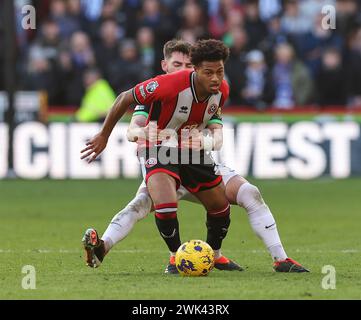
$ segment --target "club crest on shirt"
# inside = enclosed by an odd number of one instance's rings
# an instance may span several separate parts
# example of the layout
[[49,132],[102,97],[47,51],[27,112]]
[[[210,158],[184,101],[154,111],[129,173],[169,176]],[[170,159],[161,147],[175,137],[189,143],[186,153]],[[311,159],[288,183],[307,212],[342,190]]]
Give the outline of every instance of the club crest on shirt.
[[157,159],[155,158],[149,158],[145,163],[145,167],[148,168],[150,168],[156,165],[157,163]]
[[208,114],[214,114],[216,111],[218,106],[216,104],[212,104],[209,108],[208,110]]
[[148,83],[146,87],[146,91],[149,93],[153,93],[159,85],[157,81],[152,81]]

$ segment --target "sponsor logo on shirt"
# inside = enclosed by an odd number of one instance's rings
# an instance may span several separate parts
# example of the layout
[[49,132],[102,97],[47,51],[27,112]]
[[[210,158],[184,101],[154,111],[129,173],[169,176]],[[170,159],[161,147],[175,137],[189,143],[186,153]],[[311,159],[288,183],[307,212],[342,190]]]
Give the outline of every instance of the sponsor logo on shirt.
[[146,87],[146,91],[149,93],[153,93],[159,85],[157,81],[152,81],[148,83]]
[[180,113],[182,113],[187,114],[188,108],[187,106],[181,106],[179,112]]
[[140,93],[143,98],[145,99],[146,98],[146,94],[144,90],[144,85],[141,85],[139,88]]

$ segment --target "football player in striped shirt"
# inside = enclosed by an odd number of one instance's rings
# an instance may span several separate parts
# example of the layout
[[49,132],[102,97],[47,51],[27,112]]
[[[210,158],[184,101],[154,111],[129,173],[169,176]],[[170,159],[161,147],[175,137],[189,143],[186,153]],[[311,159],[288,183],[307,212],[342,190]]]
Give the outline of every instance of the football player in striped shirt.
[[[295,261],[287,257],[279,237],[275,221],[271,212],[263,200],[258,188],[247,181],[233,170],[219,165],[218,168],[222,176],[227,198],[231,204],[236,204],[246,209],[252,229],[262,240],[273,258],[275,271],[284,272],[303,272],[308,271]],[[87,265],[94,267],[99,266],[106,253],[117,243],[126,237],[132,229],[136,222],[142,219],[152,211],[152,202],[144,181],[139,188],[136,196],[125,208],[115,215],[101,239],[99,239],[95,229],[87,229],[83,240],[87,254]],[[182,41],[171,40],[164,47],[164,60],[162,60],[162,67],[165,72],[169,73],[184,69],[191,69],[193,66],[189,58],[189,51],[190,45]],[[147,130],[146,121],[149,117],[150,108],[145,105],[137,105],[128,132],[128,139],[134,141],[137,134],[141,131]],[[221,254],[220,250],[216,250],[216,260],[215,267],[221,270],[242,270],[238,265]],[[177,191],[177,198],[200,203],[185,187],[181,186]],[[166,269],[166,273],[177,273],[174,261],[174,252],[171,252],[170,260]],[[217,123],[221,124],[221,120],[215,116],[209,120],[207,124]]]

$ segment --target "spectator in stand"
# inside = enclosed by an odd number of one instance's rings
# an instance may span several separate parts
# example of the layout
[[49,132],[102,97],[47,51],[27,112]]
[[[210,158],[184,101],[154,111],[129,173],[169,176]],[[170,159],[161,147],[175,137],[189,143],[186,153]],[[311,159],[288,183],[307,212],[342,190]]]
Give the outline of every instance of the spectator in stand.
[[322,10],[325,6],[330,5],[335,6],[337,1],[333,0],[302,0],[304,1],[300,1],[299,5],[301,14],[306,17],[311,21],[314,21],[318,15],[322,12]]
[[96,43],[99,39],[100,34],[99,30],[101,29],[103,22],[112,20],[117,22],[117,14],[118,10],[117,3],[112,0],[97,0],[92,4],[93,1],[82,0],[81,4],[82,4],[84,14],[85,18],[85,27],[84,29],[87,33],[92,42]]
[[227,32],[223,34],[222,40],[227,46],[231,46],[232,44],[232,36],[231,31],[233,30],[240,29],[244,29],[244,18],[242,14],[241,15],[239,11],[232,11],[228,13],[227,18]]
[[57,60],[57,58],[61,44],[61,40],[59,27],[57,23],[52,20],[47,20],[42,23],[39,35],[32,45],[30,50],[35,47],[39,50],[41,50],[43,55],[53,63]]
[[96,121],[101,122],[104,120],[116,97],[114,92],[107,81],[102,78],[99,70],[95,68],[85,70],[83,79],[86,90],[84,97],[82,99],[80,109],[77,111],[75,116],[77,121],[86,122],[92,122]]
[[149,1],[144,1],[141,13],[142,15],[138,23],[142,26],[146,26],[151,28],[155,30],[158,29],[162,22],[161,4],[160,4],[159,0],[147,0]]
[[352,34],[350,38],[348,51],[346,58],[346,63],[347,77],[346,75],[348,89],[349,99],[349,105],[352,107],[361,107],[361,27],[358,27]]
[[58,82],[58,79],[55,67],[46,56],[46,51],[42,50],[39,46],[33,46],[29,52],[28,61],[25,72],[23,72],[21,79],[21,84],[29,90],[38,91],[47,91],[48,103],[50,104],[54,104],[58,101],[60,93]]
[[273,84],[275,89],[275,99],[273,104],[276,108],[283,109],[291,109],[298,106],[307,104],[310,100],[313,89],[312,79],[307,68],[304,65],[304,64],[296,59],[293,48],[288,43],[278,45],[275,49],[275,64],[272,71]]
[[125,36],[128,38],[135,38],[137,31],[141,26],[139,24],[139,19],[141,15],[142,11],[142,0],[115,0],[120,1],[120,5],[117,10],[117,23],[121,28],[125,30]]
[[81,32],[77,32],[72,35],[70,44],[71,46],[71,51],[70,51],[73,63],[73,67],[77,68],[82,69],[89,67],[95,64],[95,57],[88,37],[85,33]]
[[143,4],[140,19],[138,19],[138,27],[148,27],[152,29],[155,35],[157,33],[157,38],[163,47],[164,42],[176,32],[175,26],[164,8],[162,8],[160,0],[148,0],[143,2]]
[[273,102],[274,96],[274,92],[272,83],[272,79],[271,75],[266,66],[263,53],[258,50],[252,50],[247,54],[246,59],[247,65],[245,71],[245,84],[242,93],[243,99],[245,104],[253,107],[257,110],[265,110],[268,105]]
[[291,42],[290,37],[282,30],[281,25],[281,17],[277,15],[270,18],[267,23],[268,25],[268,35],[260,45],[260,49],[265,53],[266,62],[268,66],[272,66],[273,64],[274,52],[274,48],[279,44],[287,42]]
[[[101,13],[100,17],[97,21],[103,22],[107,20],[114,20],[122,30],[121,29],[122,34],[127,28],[128,19],[127,19],[126,15],[131,13],[129,10],[128,11],[125,4],[128,2],[125,0],[104,0],[104,4]],[[133,13],[132,18],[135,18],[135,15]]]
[[229,57],[225,65],[225,71],[227,79],[230,84],[230,90],[229,99],[231,105],[239,105],[243,103],[242,90],[244,86],[245,80],[245,70],[246,64],[245,60],[248,40],[246,32],[242,29],[236,28],[231,30],[230,35],[231,40],[230,53]]
[[87,30],[88,26],[88,24],[85,16],[83,10],[81,0],[66,0],[66,3],[67,13],[69,17],[70,21],[72,21],[77,27],[75,31],[82,30],[82,31]]
[[345,71],[342,64],[342,58],[340,53],[338,49],[334,48],[330,48],[325,50],[322,56],[322,62],[321,67],[316,79],[316,85],[317,89],[316,93],[317,97],[317,101],[320,106],[341,106],[346,105],[347,101],[347,84],[345,80]]
[[[154,39],[154,55],[155,53],[154,61],[160,61],[163,55],[162,50],[164,43],[173,37],[177,30],[177,25],[172,21],[170,13],[162,6],[161,0],[148,0],[143,2],[142,9],[140,13],[139,17],[137,21],[137,25],[138,29],[143,27],[147,27],[151,29],[155,35],[158,35]],[[153,67],[156,74],[162,73],[162,71],[159,63],[155,63]]]
[[250,49],[258,49],[261,42],[266,38],[268,33],[267,26],[261,19],[259,14],[259,10],[258,1],[252,0],[247,0],[245,5],[245,9],[244,28],[248,35],[248,45]]
[[[212,13],[213,11],[217,11],[218,5],[219,0],[160,0],[167,5],[171,18],[172,22],[175,27],[175,32],[178,32],[182,28],[182,24],[184,19],[184,8],[189,4],[195,4],[200,7],[200,9],[203,13],[205,20],[205,26],[208,33],[208,18]],[[212,7],[217,8],[212,11]],[[235,0],[233,1],[239,1]]]
[[207,25],[207,18],[204,11],[203,11],[201,6],[197,2],[191,1],[187,1],[184,6],[182,12],[182,22],[181,29],[191,29],[195,35],[197,39],[208,38],[209,36]]
[[176,34],[176,38],[182,39],[183,40],[191,44],[195,44],[197,40],[197,36],[196,35],[193,31],[192,29],[182,29]]
[[60,60],[60,65],[62,76],[62,85],[64,89],[65,100],[67,105],[79,105],[84,92],[82,79],[84,71],[90,67],[94,67],[96,62],[94,53],[90,44],[89,37],[84,32],[77,32],[72,35],[70,42],[70,51],[63,50]]
[[103,6],[101,10],[99,18],[94,21],[101,23],[108,20],[112,20],[116,21],[117,13],[118,9],[119,11],[120,4],[119,2],[111,0],[104,0]]
[[234,28],[243,28],[244,26],[244,16],[240,10],[233,10],[227,13],[227,30],[230,30]]
[[333,47],[342,50],[342,39],[334,30],[330,29],[325,29],[322,24],[322,21],[324,17],[322,13],[316,16],[313,27],[311,31],[301,36],[296,40],[295,44],[298,50],[299,55],[311,72],[313,77],[317,74],[321,65],[321,57],[323,52],[326,48]]
[[[159,62],[162,58],[162,48],[165,42],[174,37],[178,37],[193,43],[200,38],[214,37],[222,40],[231,50],[231,56],[225,67],[230,86],[230,105],[245,104],[243,93],[246,84],[246,54],[251,50],[259,50],[263,52],[268,70],[280,69],[282,77],[272,73],[279,83],[292,83],[296,80],[295,74],[306,76],[301,63],[281,64],[277,61],[274,69],[274,48],[283,43],[290,43],[295,49],[300,60],[309,68],[313,81],[326,73],[336,72],[324,64],[324,51],[331,47],[336,48],[344,58],[346,74],[343,79],[347,86],[347,100],[350,105],[361,105],[361,81],[360,52],[356,34],[361,22],[361,0],[195,0],[18,0],[16,5],[31,3],[35,6],[37,14],[37,29],[25,32],[21,29],[18,52],[17,65],[20,74],[24,75],[19,82],[19,89],[26,90],[38,87],[48,90],[51,105],[78,105],[83,95],[83,73],[87,68],[97,66],[106,80],[117,90],[131,87],[136,83],[146,78],[162,73]],[[324,30],[321,26],[321,8],[326,4],[336,5],[337,15],[336,30]],[[306,92],[310,82],[306,81],[297,92],[285,86],[278,86],[278,99],[285,93],[292,92],[291,97],[286,99],[290,105],[298,104],[303,101],[312,102],[321,100],[309,100],[310,95],[306,93],[307,99],[299,99],[299,92]],[[127,40],[119,54],[119,43],[125,39],[132,39],[133,45]],[[50,84],[55,78],[55,89],[45,84],[47,78]],[[128,75],[129,79],[124,80],[123,71]],[[290,74],[292,81],[284,81]],[[0,50],[0,60],[5,49]],[[0,75],[4,71],[0,66]],[[38,84],[33,83],[37,78]]]
[[242,19],[243,13],[239,1],[233,0],[220,0],[214,5],[214,9],[210,5],[210,14],[208,27],[211,37],[219,39],[227,32],[232,28],[230,25],[230,19],[235,20],[238,18]]
[[156,62],[155,59],[154,38],[154,34],[151,28],[143,27],[138,30],[137,35],[137,44],[139,52],[140,59],[143,69],[143,76],[147,79],[152,77],[155,73],[154,66]]
[[286,34],[296,37],[301,34],[309,33],[312,28],[312,20],[300,10],[300,4],[298,0],[286,0],[284,6],[284,13],[281,19],[281,23],[282,29]]
[[57,65],[58,56],[61,43],[59,28],[55,22],[51,20],[47,20],[42,24],[39,36],[31,46],[28,51],[24,75],[20,78],[21,86],[27,88],[27,90],[43,90],[47,91],[48,99],[48,104],[56,104],[59,98],[61,100],[61,89],[57,82],[57,78],[59,77]]
[[259,6],[260,16],[262,20],[263,21],[267,22],[272,18],[280,14],[282,7],[281,2],[283,1],[279,0],[259,0]]
[[336,13],[337,11],[336,20],[336,29],[337,33],[341,35],[342,37],[347,38],[355,27],[356,24],[360,24],[361,20],[361,11],[360,13],[361,6],[361,2],[354,0],[336,0]]
[[118,55],[118,49],[120,36],[119,32],[119,28],[114,20],[106,20],[101,24],[100,33],[100,41],[95,44],[95,52],[97,64],[101,71],[106,78],[108,76],[107,71],[109,69],[109,65],[115,60],[117,59]]
[[126,39],[121,42],[119,53],[119,58],[113,62],[108,71],[109,81],[112,87],[116,93],[122,92],[132,88],[134,84],[139,83],[145,79],[143,67],[139,59],[139,55],[137,49],[135,41],[130,39]]
[[79,19],[75,16],[68,14],[67,9],[66,2],[63,0],[52,0],[50,6],[50,18],[55,21],[58,25],[60,30],[60,34],[62,38],[70,38],[73,33],[82,29]]
[[104,0],[91,0],[93,1],[85,0],[81,0],[81,3],[82,9],[87,20],[90,21],[97,21],[100,17],[104,3]]

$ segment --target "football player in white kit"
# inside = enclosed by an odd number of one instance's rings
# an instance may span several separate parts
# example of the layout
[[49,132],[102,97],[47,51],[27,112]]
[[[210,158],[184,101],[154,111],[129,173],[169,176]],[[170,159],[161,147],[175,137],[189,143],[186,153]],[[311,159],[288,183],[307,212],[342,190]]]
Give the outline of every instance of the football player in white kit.
[[[309,272],[302,265],[287,256],[280,239],[275,220],[269,208],[263,199],[259,189],[233,170],[223,165],[217,165],[217,174],[222,175],[226,196],[230,204],[237,205],[245,209],[252,229],[257,236],[262,240],[273,260],[273,269],[277,272]],[[120,211],[114,216],[105,232],[100,239],[96,230],[92,228],[86,230],[82,241],[86,252],[87,265],[91,267],[98,267],[112,247],[126,237],[134,227],[135,223],[146,217],[153,209],[152,200],[148,192],[145,182],[143,181],[139,188],[135,197]],[[183,41],[171,40],[165,45],[164,58],[161,63],[164,72],[169,73],[192,67],[187,50],[187,46]],[[129,141],[135,141],[135,137],[140,135],[152,139],[148,134],[155,134],[146,124],[149,109],[145,106],[137,106],[128,129],[127,137]],[[221,270],[244,270],[239,266],[221,254],[221,250],[216,250],[215,255],[216,260],[215,267]],[[181,185],[177,192],[177,200],[186,200],[197,203],[201,203],[185,188]],[[174,256],[171,255],[165,273],[178,273],[175,265]]]

